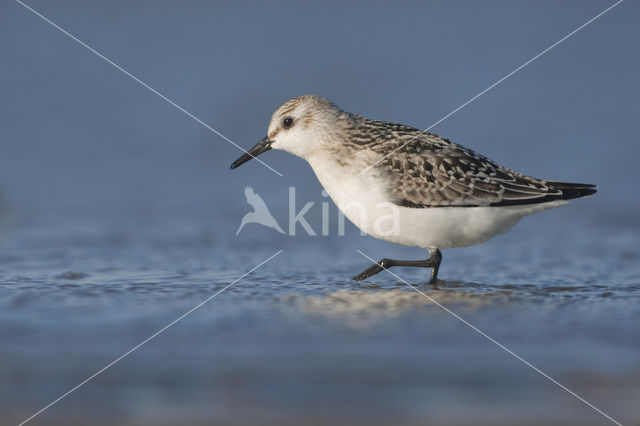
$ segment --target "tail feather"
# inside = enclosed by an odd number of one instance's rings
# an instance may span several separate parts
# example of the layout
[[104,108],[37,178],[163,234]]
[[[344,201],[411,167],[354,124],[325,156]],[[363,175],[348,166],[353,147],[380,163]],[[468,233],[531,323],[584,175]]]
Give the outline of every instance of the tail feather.
[[597,192],[597,185],[589,184],[575,183],[571,183],[550,181],[546,182],[555,189],[561,190],[562,194],[562,199],[572,199],[591,195]]

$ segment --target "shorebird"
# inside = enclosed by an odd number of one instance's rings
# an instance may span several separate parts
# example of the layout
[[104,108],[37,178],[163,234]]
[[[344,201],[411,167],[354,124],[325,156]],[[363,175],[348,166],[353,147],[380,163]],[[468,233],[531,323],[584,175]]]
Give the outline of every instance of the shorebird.
[[383,259],[352,279],[362,280],[393,266],[409,266],[431,268],[430,282],[435,285],[442,257],[440,249],[476,245],[507,231],[525,216],[567,204],[568,200],[594,194],[596,185],[569,183],[533,178],[506,168],[471,150],[434,134],[401,124],[373,120],[344,111],[327,99],[314,95],[304,95],[285,102],[272,115],[266,136],[231,165],[232,169],[271,149],[281,149],[302,158],[310,164],[321,184],[341,211],[359,228],[372,236],[395,243],[428,249],[430,256],[425,260],[403,260]]

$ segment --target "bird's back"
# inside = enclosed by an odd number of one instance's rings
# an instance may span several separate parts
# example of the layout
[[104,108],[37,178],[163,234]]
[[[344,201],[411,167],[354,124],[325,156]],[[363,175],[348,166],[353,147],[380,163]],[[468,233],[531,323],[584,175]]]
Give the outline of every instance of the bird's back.
[[539,203],[576,198],[596,193],[595,185],[559,182],[534,178],[511,170],[471,150],[432,133],[394,123],[361,119],[353,129],[349,142],[354,148],[374,151],[379,156],[375,165],[391,181],[389,187],[393,198],[399,205],[418,208],[439,207],[508,206]]

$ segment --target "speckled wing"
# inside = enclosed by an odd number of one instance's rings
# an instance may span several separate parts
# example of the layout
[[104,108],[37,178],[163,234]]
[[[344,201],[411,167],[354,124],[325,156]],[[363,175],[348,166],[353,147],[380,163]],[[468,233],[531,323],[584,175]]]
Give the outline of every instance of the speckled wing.
[[377,143],[366,144],[372,149],[386,156],[375,166],[386,174],[391,180],[389,189],[393,198],[399,205],[418,208],[458,206],[462,207],[483,206],[506,206],[539,203],[562,199],[574,198],[595,193],[594,185],[553,182],[529,177],[506,168],[473,151],[430,133],[422,133],[417,129],[392,123],[368,121],[375,127]]

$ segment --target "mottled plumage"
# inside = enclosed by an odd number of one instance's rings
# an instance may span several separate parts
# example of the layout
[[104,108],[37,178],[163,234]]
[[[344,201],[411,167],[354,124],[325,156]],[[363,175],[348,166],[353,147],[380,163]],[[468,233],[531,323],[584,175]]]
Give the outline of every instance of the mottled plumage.
[[401,261],[385,259],[353,278],[360,281],[391,266],[414,266],[432,268],[431,281],[435,283],[442,255],[438,249],[478,244],[510,229],[524,216],[568,204],[567,200],[596,193],[594,185],[557,182],[530,177],[506,168],[473,151],[439,136],[400,124],[371,120],[342,110],[328,100],[314,95],[306,95],[287,101],[274,112],[265,138],[232,164],[232,169],[270,149],[282,149],[304,159],[311,165],[320,182],[342,212],[360,229],[377,238],[396,243],[427,248],[430,253],[429,259],[422,261]]
[[434,134],[400,124],[356,118],[353,122],[352,132],[345,140],[354,145],[354,149],[369,149],[381,155],[374,166],[385,171],[391,179],[390,191],[400,205],[417,208],[426,207],[441,207],[506,206],[546,202],[561,199],[570,199],[594,193],[594,185],[557,182],[533,178],[506,168],[471,150]]

